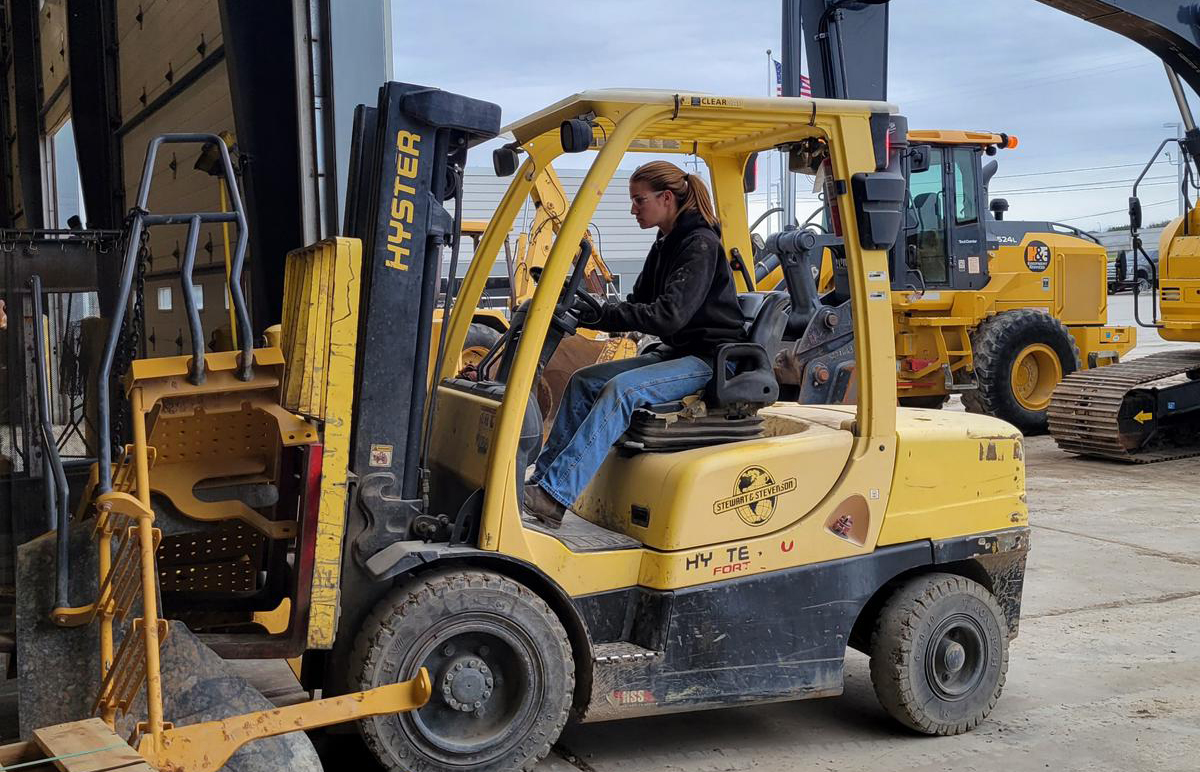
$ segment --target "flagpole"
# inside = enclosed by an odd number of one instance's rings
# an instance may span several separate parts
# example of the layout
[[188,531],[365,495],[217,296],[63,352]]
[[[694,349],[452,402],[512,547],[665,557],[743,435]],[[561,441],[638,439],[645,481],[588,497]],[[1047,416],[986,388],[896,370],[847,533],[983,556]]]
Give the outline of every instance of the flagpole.
[[767,90],[767,96],[769,97],[773,95],[774,91],[774,71],[772,53],[772,49],[767,49],[766,52],[768,69]]
[[[775,77],[774,62],[771,49],[766,49],[767,67],[767,98],[771,97],[775,92]],[[773,187],[771,168],[771,164],[765,162],[762,166],[766,171],[766,187],[767,197],[766,201],[767,209],[773,208],[774,204]]]

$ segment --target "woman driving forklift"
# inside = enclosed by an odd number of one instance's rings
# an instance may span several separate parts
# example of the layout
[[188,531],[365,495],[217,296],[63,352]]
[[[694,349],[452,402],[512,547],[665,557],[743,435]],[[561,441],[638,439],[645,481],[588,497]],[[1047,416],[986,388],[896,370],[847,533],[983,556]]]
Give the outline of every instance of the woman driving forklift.
[[559,528],[566,513],[601,466],[611,446],[628,427],[634,409],[647,405],[677,400],[703,389],[711,377],[713,352],[719,344],[742,340],[743,322],[732,273],[723,251],[713,202],[704,181],[666,161],[653,161],[639,167],[630,178],[631,213],[643,229],[658,228],[658,234],[627,301],[605,303],[592,318],[581,318],[580,326],[608,332],[638,332],[659,337],[661,345],[637,357],[592,365],[576,371],[569,380],[550,433],[524,492],[524,510],[552,528]]

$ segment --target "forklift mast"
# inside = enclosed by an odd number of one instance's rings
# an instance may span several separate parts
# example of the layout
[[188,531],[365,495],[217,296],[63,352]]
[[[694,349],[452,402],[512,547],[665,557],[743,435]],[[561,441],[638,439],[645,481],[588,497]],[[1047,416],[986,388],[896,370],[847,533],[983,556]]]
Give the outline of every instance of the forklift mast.
[[361,557],[369,557],[377,547],[393,541],[423,509],[420,471],[421,431],[426,408],[428,359],[443,248],[456,238],[454,219],[443,203],[460,194],[468,144],[499,133],[500,108],[494,104],[427,87],[391,82],[380,88],[377,107],[359,106],[355,113],[345,223],[346,234],[361,239],[363,246],[363,276],[356,368],[354,424],[352,428],[350,470],[357,481],[350,517],[351,523],[383,537],[377,541],[366,535],[358,546]]

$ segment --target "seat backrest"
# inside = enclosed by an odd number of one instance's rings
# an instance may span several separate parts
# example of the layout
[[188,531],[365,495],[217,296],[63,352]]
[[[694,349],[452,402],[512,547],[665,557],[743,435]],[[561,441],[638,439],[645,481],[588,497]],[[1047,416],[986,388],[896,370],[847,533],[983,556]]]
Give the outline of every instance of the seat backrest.
[[788,322],[791,303],[787,293],[779,291],[739,293],[738,300],[744,319],[745,341],[763,345],[769,357],[773,358],[782,344],[783,334]]
[[934,192],[926,192],[916,196],[913,201],[914,207],[917,211],[920,223],[920,231],[940,230],[942,226],[938,195]]

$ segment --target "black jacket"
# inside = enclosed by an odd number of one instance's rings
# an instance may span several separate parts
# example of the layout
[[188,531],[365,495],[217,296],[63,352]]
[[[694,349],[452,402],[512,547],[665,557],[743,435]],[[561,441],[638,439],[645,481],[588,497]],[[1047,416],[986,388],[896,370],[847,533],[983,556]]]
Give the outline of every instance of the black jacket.
[[604,305],[599,322],[586,324],[595,329],[611,332],[636,331],[657,336],[667,345],[684,353],[711,355],[717,344],[743,340],[743,318],[738,304],[732,271],[725,256],[719,235],[695,209],[680,213],[671,232],[664,237],[660,232],[626,302],[611,302]]

